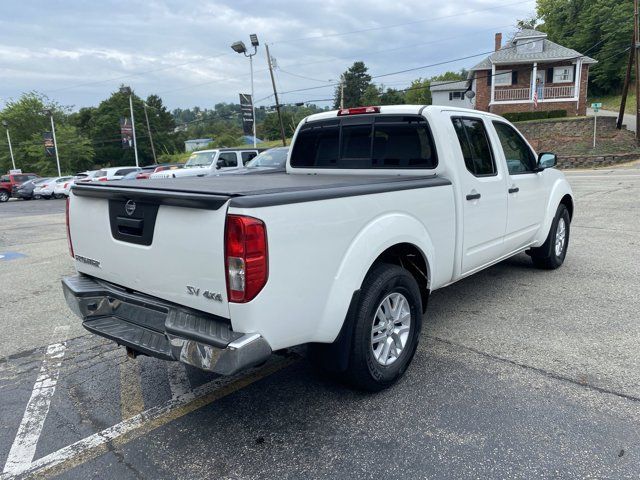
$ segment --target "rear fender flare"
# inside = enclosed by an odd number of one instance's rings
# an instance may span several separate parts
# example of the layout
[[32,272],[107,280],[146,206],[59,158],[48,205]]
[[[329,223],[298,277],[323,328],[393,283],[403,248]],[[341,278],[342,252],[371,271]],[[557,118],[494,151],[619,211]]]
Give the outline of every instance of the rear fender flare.
[[359,290],[367,273],[378,257],[387,249],[397,244],[406,243],[414,245],[424,256],[427,266],[427,274],[429,281],[433,276],[433,269],[434,248],[429,233],[423,224],[415,218],[405,213],[393,212],[375,218],[359,231],[344,255],[334,278],[334,282],[330,291],[327,303],[316,332],[317,342],[333,342],[338,335],[342,327],[354,293]]

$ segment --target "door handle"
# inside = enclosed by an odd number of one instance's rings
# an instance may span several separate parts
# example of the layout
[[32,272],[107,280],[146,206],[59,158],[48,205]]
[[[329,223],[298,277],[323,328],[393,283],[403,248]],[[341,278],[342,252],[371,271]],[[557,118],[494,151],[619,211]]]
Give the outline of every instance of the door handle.
[[468,201],[479,199],[481,198],[481,194],[479,193],[476,193],[472,194],[467,194],[466,196],[466,200],[470,200]]
[[509,194],[515,193],[519,192],[519,187],[512,187],[508,189]]

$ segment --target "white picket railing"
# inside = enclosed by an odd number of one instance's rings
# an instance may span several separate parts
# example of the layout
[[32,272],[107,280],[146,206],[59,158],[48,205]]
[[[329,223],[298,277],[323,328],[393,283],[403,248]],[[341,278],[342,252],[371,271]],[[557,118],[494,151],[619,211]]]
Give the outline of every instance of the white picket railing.
[[570,98],[574,98],[574,85],[550,86],[545,86],[543,89],[543,94],[542,99],[551,99]]
[[500,89],[495,89],[494,93],[494,97],[496,101],[505,101],[530,100],[530,88],[502,88]]

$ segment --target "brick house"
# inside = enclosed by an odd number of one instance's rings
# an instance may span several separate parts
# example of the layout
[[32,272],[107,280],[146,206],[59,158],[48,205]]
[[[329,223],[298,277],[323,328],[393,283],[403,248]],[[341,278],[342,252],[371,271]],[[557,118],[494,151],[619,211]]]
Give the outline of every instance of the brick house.
[[562,46],[548,40],[545,33],[530,29],[522,29],[508,42],[502,47],[502,33],[497,33],[495,37],[495,52],[470,69],[469,77],[475,94],[475,108],[481,110],[499,114],[514,112],[550,110],[566,110],[568,116],[585,115],[589,66],[596,63],[595,60],[576,51]]

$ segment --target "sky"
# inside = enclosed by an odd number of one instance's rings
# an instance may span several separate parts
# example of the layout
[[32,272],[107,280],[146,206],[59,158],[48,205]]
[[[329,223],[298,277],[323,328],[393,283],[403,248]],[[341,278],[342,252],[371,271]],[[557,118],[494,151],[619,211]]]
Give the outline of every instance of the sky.
[[[494,33],[503,32],[505,39],[514,33],[517,20],[534,16],[535,0],[277,0],[269,1],[223,0],[217,1],[195,0],[138,1],[2,0],[0,4],[0,109],[9,100],[18,98],[23,92],[37,91],[62,104],[76,109],[96,105],[125,83],[139,95],[159,94],[170,109],[191,107],[212,108],[218,102],[238,102],[238,93],[249,93],[251,88],[249,59],[231,50],[230,45],[239,39],[250,45],[249,34],[256,33],[261,43],[253,60],[256,105],[274,105],[264,45],[268,43],[272,55],[276,60],[276,82],[283,104],[333,98],[333,82],[355,61],[364,61],[372,76],[425,66],[491,51],[494,46]],[[392,88],[406,88],[413,79],[473,66],[484,57],[479,56],[375,80]],[[329,101],[319,101],[318,106],[330,105]]]

